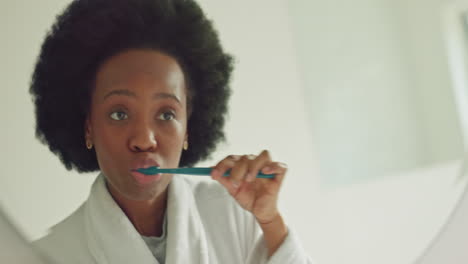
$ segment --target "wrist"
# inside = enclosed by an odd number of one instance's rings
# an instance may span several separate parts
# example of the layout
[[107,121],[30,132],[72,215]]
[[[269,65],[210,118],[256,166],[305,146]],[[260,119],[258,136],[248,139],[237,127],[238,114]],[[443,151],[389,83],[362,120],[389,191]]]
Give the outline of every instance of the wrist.
[[282,220],[280,219],[282,218],[279,212],[275,212],[272,217],[261,219],[256,217],[256,219],[260,226],[266,226],[271,225]]
[[278,213],[274,218],[269,221],[259,222],[259,224],[263,232],[266,244],[268,249],[268,254],[270,258],[280,246],[285,239],[288,233],[287,227],[281,215]]
[[275,215],[275,217],[269,220],[265,221],[261,221],[257,219],[257,221],[259,225],[264,232],[265,233],[269,233],[274,232],[272,233],[280,234],[287,233],[287,228],[283,218],[282,217],[279,213]]

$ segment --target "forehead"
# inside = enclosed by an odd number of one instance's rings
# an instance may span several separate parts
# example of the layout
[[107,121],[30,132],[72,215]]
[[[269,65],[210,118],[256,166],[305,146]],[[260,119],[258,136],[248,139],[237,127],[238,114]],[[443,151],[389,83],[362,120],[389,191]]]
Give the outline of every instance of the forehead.
[[181,68],[175,59],[165,54],[158,51],[148,50],[129,50],[118,54],[105,61],[102,66],[98,69],[96,76],[95,89],[95,93],[99,94],[106,93],[117,88],[121,89],[123,88],[133,90],[143,83],[150,86],[155,89],[167,92],[172,92],[180,95],[185,94],[185,82],[184,75]]

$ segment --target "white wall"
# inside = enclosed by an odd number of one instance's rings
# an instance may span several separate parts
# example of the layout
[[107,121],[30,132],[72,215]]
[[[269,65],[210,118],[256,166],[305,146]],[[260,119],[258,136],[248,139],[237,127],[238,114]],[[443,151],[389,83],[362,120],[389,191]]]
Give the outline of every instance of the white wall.
[[446,41],[447,31],[445,27],[444,16],[450,6],[458,2],[468,3],[466,0],[399,0],[396,5],[401,11],[399,12],[402,17],[400,26],[405,42],[404,56],[408,58],[408,70],[411,74],[412,84],[419,99],[420,105],[418,118],[420,119],[424,137],[425,152],[427,156],[426,164],[452,159],[461,155],[462,147],[462,139],[459,115],[456,111],[455,94],[453,87],[454,83],[452,79],[448,56]]
[[[468,21],[468,1],[464,0],[450,2],[450,5],[444,6],[443,20],[444,22],[443,26],[445,38],[445,45],[448,51],[452,79],[457,97],[457,104],[460,110],[459,116],[462,121],[462,125],[465,129],[465,146],[466,146],[468,119],[468,92],[466,88],[468,81],[468,39],[467,35]],[[468,252],[465,247],[468,243],[468,187],[463,196],[458,202],[456,208],[437,236],[428,247],[426,251],[417,262],[421,264],[432,264],[441,263],[462,264],[467,262],[468,258]],[[465,166],[463,172],[460,176],[464,181],[468,176],[468,166]]]
[[339,0],[317,1],[289,0],[294,41],[309,111],[308,116],[317,139],[317,145],[322,172],[326,176],[322,181],[331,186],[367,181],[382,176],[438,162],[451,160],[460,156],[462,142],[449,76],[438,15],[439,10],[437,1],[359,0],[355,1]]
[[1,60],[0,67],[2,83],[2,101],[0,108],[3,115],[0,136],[3,140],[3,150],[1,154],[2,166],[0,166],[0,203],[32,239],[44,233],[46,227],[50,226],[69,214],[87,197],[88,187],[93,180],[92,175],[77,175],[77,173],[66,171],[57,158],[52,155],[45,146],[39,144],[34,135],[34,109],[28,92],[31,72],[36,58],[39,52],[40,44],[56,15],[68,1],[0,1],[0,14],[1,44],[0,55]]

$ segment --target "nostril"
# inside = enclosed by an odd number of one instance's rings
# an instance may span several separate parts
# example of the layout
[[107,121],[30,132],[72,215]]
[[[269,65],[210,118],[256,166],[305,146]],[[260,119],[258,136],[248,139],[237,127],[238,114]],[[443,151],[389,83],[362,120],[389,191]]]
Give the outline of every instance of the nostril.
[[129,148],[133,151],[137,152],[141,152],[154,151],[157,145],[157,141],[155,137],[155,134],[153,130],[142,126],[135,130],[133,135],[130,139],[128,143],[129,143]]
[[132,145],[131,149],[136,152],[146,152],[153,151],[155,150],[157,145],[155,140],[151,142],[147,142],[138,144],[136,143],[132,144]]

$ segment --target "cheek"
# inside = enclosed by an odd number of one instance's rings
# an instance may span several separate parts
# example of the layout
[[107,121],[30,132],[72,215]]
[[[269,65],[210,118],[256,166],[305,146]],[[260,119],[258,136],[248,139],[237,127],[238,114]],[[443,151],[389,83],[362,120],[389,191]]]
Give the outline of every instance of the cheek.
[[[165,153],[165,155],[173,160],[179,160],[182,153],[183,142],[185,138],[186,130],[184,124],[180,124],[172,127],[172,128],[164,131],[164,134],[160,129],[160,133],[156,135],[156,140],[158,144],[159,150],[160,152]],[[172,165],[178,165],[177,163]]]
[[95,138],[95,146],[98,157],[98,160],[103,161],[107,161],[107,160],[111,161],[121,155],[115,155],[121,153],[122,153],[124,144],[124,135],[124,131],[120,130],[112,129],[113,128],[108,126],[102,125],[98,125],[94,134]]
[[185,133],[185,130],[181,127],[177,127],[179,128],[174,128],[169,131],[169,130],[162,133],[162,131],[160,131],[159,135],[156,131],[156,140],[160,148],[164,148],[168,151],[177,152],[176,150],[177,150],[182,147],[183,142]]

